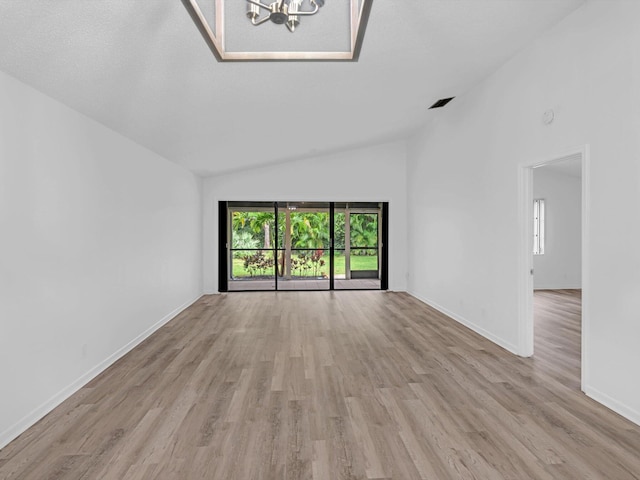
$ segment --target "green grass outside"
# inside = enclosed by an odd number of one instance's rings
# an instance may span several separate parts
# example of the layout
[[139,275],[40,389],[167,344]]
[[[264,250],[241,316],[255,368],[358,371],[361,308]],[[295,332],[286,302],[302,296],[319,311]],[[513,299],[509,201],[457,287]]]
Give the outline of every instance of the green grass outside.
[[[378,256],[367,256],[351,255],[351,270],[378,270]],[[244,267],[244,260],[240,258],[234,258],[233,263],[232,278],[242,278],[251,276]],[[344,255],[335,255],[334,262],[335,275],[340,276],[345,274],[345,259]],[[324,255],[320,258],[326,262],[324,266],[319,268],[318,271],[321,275],[323,273],[328,276],[329,272],[329,255]],[[314,270],[310,269],[305,272],[297,270],[291,273],[295,276],[314,276]],[[274,269],[272,268],[264,272],[264,275],[274,275]],[[254,273],[254,275],[263,275],[260,273]]]

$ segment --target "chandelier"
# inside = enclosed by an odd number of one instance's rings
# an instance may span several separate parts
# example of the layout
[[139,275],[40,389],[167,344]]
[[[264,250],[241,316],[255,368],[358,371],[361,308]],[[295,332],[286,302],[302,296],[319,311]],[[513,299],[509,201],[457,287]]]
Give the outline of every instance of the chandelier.
[[[325,6],[325,0],[181,0],[217,61],[358,61],[373,0],[336,0]],[[322,9],[322,24],[313,22],[299,32],[294,40],[280,29],[268,29],[252,32],[253,27],[270,22],[279,25],[285,25],[290,32],[297,32],[303,17],[316,15]]]
[[[308,0],[311,10],[302,9],[304,0],[281,0],[275,1],[269,5],[265,5],[258,0],[247,0],[247,16],[254,26],[260,25],[270,20],[277,25],[285,24],[292,34],[300,23],[300,17],[315,15],[324,4],[326,0]],[[266,15],[261,17],[262,9],[266,11]]]

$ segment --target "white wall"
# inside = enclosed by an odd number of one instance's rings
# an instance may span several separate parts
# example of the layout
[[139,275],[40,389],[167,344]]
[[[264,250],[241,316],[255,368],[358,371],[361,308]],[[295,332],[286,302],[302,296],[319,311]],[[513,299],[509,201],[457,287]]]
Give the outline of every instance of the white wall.
[[0,247],[0,444],[0,448],[93,377],[144,336],[201,295],[201,181],[192,174],[8,76],[0,72]]
[[334,155],[300,160],[206,179],[204,183],[204,250],[204,287],[206,293],[216,293],[218,289],[218,265],[217,250],[218,246],[217,211],[217,201],[389,201],[389,289],[401,291],[406,290],[407,259],[406,254],[406,142],[398,142],[338,153]]
[[534,198],[545,199],[545,250],[543,255],[533,255],[534,277],[534,289],[581,289],[581,217],[582,213],[581,178],[556,172],[546,167],[541,167],[533,170],[533,186]]
[[[589,207],[586,229],[589,245],[584,265],[587,277],[582,289],[585,293],[585,392],[640,424],[640,383],[638,379],[640,324],[640,208],[640,27],[640,1],[591,1],[508,62],[484,82],[440,111],[433,112],[433,121],[411,140],[408,148],[409,214],[409,291],[448,312],[512,350],[519,351],[518,266],[519,259],[518,186],[519,166],[556,157],[570,148],[590,144],[590,168],[587,172]],[[556,120],[548,126],[542,122],[543,112],[551,107],[556,111]]]

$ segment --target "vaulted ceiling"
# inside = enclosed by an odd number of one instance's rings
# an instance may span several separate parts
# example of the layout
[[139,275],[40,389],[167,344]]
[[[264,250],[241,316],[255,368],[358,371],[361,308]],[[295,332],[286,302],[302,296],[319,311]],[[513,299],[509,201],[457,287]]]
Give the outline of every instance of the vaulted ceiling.
[[[512,55],[583,4],[585,0],[375,0],[358,63],[302,62],[217,63],[180,0],[0,0],[0,69],[172,161],[205,176],[280,161],[311,156],[406,137],[439,112],[427,108],[438,98],[462,95],[500,67]],[[304,21],[322,22],[321,13]],[[271,24],[256,28],[283,28]]]

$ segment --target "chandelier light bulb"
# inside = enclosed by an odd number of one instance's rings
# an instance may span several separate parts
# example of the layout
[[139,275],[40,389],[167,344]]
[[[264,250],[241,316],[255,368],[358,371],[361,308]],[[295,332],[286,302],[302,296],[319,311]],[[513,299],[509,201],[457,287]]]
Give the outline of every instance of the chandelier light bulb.
[[289,18],[287,22],[287,27],[293,34],[296,28],[299,24],[299,17],[295,14],[299,12],[303,0],[291,0],[289,4]]
[[255,21],[258,18],[259,14],[259,6],[255,5],[255,4],[247,2],[247,19],[248,17],[251,21]]

